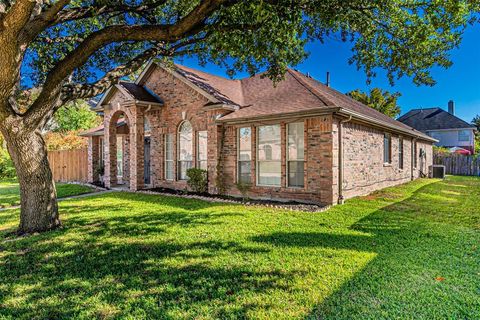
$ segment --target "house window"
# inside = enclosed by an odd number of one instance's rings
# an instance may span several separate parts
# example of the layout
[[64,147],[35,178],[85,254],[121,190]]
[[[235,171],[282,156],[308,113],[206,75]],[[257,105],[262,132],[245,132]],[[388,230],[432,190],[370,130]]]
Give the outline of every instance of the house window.
[[303,121],[298,123],[294,123],[288,124],[287,129],[287,141],[288,139],[287,154],[288,187],[304,187],[304,125]]
[[238,158],[238,164],[237,168],[238,172],[238,182],[247,184],[251,184],[251,165],[252,147],[251,138],[252,132],[250,127],[245,127],[238,130]]
[[197,134],[197,167],[204,170],[207,170],[207,156],[208,152],[207,145],[208,147],[207,131],[199,131]]
[[116,149],[117,155],[117,177],[121,178],[122,176],[123,178],[123,137],[121,136],[117,136],[117,151]]
[[173,139],[174,135],[172,134],[166,134],[165,137],[165,179],[168,180],[173,180],[174,178],[174,164]]
[[399,140],[399,167],[400,169],[404,169],[404,142],[402,137],[400,137]]
[[257,154],[257,181],[259,185],[268,186],[281,186],[281,132],[280,125],[268,125],[258,127]]
[[102,167],[104,166],[104,139],[103,137],[99,137],[99,166]]
[[144,116],[144,131],[145,135],[150,135],[151,131],[151,126],[150,122],[146,116]]
[[413,150],[414,158],[414,168],[417,168],[418,161],[417,160],[418,156],[417,149],[417,142],[414,142],[414,152]]
[[470,140],[470,131],[468,130],[462,130],[458,131],[458,141],[465,142],[469,142]]
[[185,121],[179,126],[178,139],[178,180],[186,180],[187,176],[186,174],[187,170],[193,167],[193,151],[193,131],[190,122]]
[[387,133],[385,133],[384,136],[384,163],[391,163],[391,135]]

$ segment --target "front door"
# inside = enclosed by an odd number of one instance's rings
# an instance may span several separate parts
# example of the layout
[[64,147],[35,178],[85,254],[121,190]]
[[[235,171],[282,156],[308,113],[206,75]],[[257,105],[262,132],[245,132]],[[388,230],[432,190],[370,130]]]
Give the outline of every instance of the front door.
[[150,149],[151,141],[150,137],[145,137],[144,144],[144,181],[145,185],[147,185],[151,184],[151,178],[150,159]]

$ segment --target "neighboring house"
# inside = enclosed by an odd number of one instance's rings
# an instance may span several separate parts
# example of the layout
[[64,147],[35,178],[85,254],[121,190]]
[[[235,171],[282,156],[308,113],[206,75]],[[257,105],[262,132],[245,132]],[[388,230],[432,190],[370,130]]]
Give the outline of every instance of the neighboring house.
[[95,109],[104,115],[104,126],[90,130],[82,135],[89,137],[89,180],[99,181],[98,168],[104,166],[104,182],[108,188],[124,182],[133,190],[150,187],[162,187],[182,190],[187,187],[186,170],[194,166],[208,171],[208,192],[241,196],[237,186],[239,182],[251,185],[247,197],[264,199],[291,200],[323,204],[334,204],[350,197],[366,194],[374,190],[406,182],[426,174],[432,162],[432,145],[435,140],[352,99],[295,70],[288,70],[283,81],[274,86],[271,80],[260,75],[240,80],[231,80],[178,65],[171,67],[150,63],[134,83],[121,82],[108,90]]
[[425,133],[438,141],[435,145],[448,148],[457,147],[469,150],[472,154],[475,153],[475,135],[476,127],[455,116],[455,106],[453,101],[449,101],[448,106],[449,111],[448,112],[440,108],[416,109],[410,111],[398,119],[398,120],[407,125]]

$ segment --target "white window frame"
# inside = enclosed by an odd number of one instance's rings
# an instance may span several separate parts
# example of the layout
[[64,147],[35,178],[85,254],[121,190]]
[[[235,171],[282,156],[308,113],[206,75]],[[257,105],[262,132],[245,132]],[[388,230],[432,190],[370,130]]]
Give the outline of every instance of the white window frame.
[[[183,162],[188,163],[190,163],[190,166],[186,169],[187,170],[194,167],[195,161],[193,157],[194,145],[194,140],[193,142],[194,134],[193,127],[189,121],[185,119],[179,126],[177,132],[177,180],[181,181],[185,181],[189,179],[186,176],[186,171],[185,172],[185,178],[181,178],[182,172],[182,164]],[[180,140],[181,128],[187,123],[190,125],[191,129],[191,147],[192,159],[190,160],[180,160],[181,138]]]
[[[276,160],[259,160],[259,147],[260,129],[261,127],[274,126],[278,126],[280,129],[280,144],[281,142],[281,130],[282,126],[279,124],[269,124],[267,125],[257,126],[256,129],[256,169],[255,167],[256,175],[256,186],[262,187],[266,187],[281,188],[282,186],[281,179],[282,163],[282,159]],[[260,181],[260,163],[262,163],[263,162],[276,162],[280,163],[280,180],[279,184],[262,184],[258,181]]]
[[[201,164],[203,162],[205,162],[205,168],[202,170],[208,170],[208,131],[206,130],[202,131],[198,131],[196,135],[196,142],[197,146],[196,150],[197,152],[196,156],[197,160],[196,162],[197,168],[198,168],[202,169]],[[207,148],[206,152],[204,160],[200,158],[200,153],[201,155],[200,148],[200,142],[199,144],[201,134],[205,134],[206,144]]]
[[[385,165],[391,165],[392,161],[392,136],[390,133],[386,133],[386,131],[383,136],[383,161]],[[389,144],[388,145],[388,159],[385,159],[386,157],[385,139],[388,137]]]
[[400,136],[399,139],[399,155],[398,153],[399,159],[399,169],[402,170],[404,169],[404,152],[405,150],[404,145],[404,141],[403,137]]
[[[165,180],[172,181],[175,179],[175,174],[174,165],[175,161],[174,156],[174,134],[165,134],[164,137],[164,174]],[[168,155],[167,150],[168,139],[170,139],[171,153],[172,156],[171,159],[168,159],[167,156]],[[171,163],[171,167],[172,169],[171,173],[171,177],[168,177],[167,163]]]
[[[251,172],[252,166],[252,132],[253,131],[252,127],[248,126],[245,127],[241,127],[237,129],[237,167],[236,180],[237,182],[241,182],[240,175],[241,174],[240,170],[242,161],[243,162],[250,162],[250,181],[245,183],[250,184],[252,184],[252,176]],[[250,160],[242,160],[240,157],[241,137],[241,133],[240,133],[242,129],[249,129],[250,133],[249,137],[250,155]]]
[[[459,130],[457,134],[457,138],[459,142],[470,142],[471,140],[471,135],[469,130]],[[465,133],[464,138],[468,138],[465,140],[464,140],[460,138],[462,133]]]
[[[117,135],[116,138],[116,154],[117,174],[117,178],[123,178],[124,174],[124,140],[122,135]],[[121,173],[120,175],[119,168],[121,168]],[[119,159],[119,155],[121,155],[121,159]],[[119,148],[119,144],[120,146],[120,151]]]
[[[303,164],[304,172],[305,170],[305,125],[304,121],[300,121],[302,122],[296,122],[287,124],[286,127],[286,133],[285,131],[286,137],[285,151],[286,157],[286,173],[285,171],[286,179],[286,187],[296,189],[304,189],[305,187],[305,171],[303,174],[303,185],[301,186],[290,186],[289,171],[291,161],[292,162],[302,162]],[[292,160],[290,160],[289,149],[290,144],[289,143],[289,126],[296,124],[303,124],[303,153],[304,151],[303,159],[299,160],[298,159]]]

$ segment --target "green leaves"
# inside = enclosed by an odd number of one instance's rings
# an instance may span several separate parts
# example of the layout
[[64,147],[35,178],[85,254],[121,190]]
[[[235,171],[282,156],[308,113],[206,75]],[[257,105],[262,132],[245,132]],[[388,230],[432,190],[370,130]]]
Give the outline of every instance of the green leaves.
[[379,88],[373,88],[369,93],[365,93],[357,89],[346,94],[356,100],[390,117],[395,118],[400,114],[401,110],[397,103],[397,99],[402,95],[398,92],[392,93],[386,91]]

